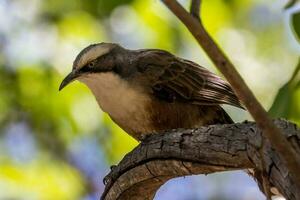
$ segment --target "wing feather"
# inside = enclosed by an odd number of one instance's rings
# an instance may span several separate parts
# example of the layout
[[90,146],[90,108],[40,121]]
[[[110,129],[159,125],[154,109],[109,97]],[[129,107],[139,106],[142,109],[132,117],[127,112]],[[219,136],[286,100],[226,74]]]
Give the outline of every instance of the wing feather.
[[[166,96],[170,97],[174,100],[188,101],[194,104],[203,105],[212,105],[227,104],[242,108],[244,108],[229,84],[213,73],[193,62],[173,56],[173,55],[167,52],[159,50],[146,50],[142,59],[145,63],[147,69],[144,73],[151,72],[152,88],[154,93],[163,93],[165,95],[158,94],[159,97]],[[152,72],[158,70],[160,71],[155,73]]]

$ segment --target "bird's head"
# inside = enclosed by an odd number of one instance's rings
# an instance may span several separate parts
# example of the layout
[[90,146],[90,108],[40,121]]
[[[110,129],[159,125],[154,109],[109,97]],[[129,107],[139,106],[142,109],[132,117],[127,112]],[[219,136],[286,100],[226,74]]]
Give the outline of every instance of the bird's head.
[[96,73],[111,72],[115,70],[116,65],[116,61],[121,53],[125,49],[117,44],[111,43],[99,43],[90,45],[81,51],[78,55],[73,63],[73,67],[71,72],[65,77],[60,86],[58,90],[61,90],[70,83],[75,80],[82,80],[92,74]]

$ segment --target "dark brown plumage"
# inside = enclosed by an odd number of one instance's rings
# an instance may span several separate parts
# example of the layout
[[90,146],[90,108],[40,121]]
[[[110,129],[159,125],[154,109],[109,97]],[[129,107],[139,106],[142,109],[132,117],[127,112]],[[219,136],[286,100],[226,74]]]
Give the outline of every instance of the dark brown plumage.
[[224,81],[219,77],[206,69],[193,62],[179,58],[163,50],[157,50],[145,50],[137,51],[137,66],[136,66],[143,75],[143,77],[147,77],[150,83],[151,81],[153,93],[159,98],[170,102],[177,101],[189,102],[189,103],[201,105],[212,105],[227,104],[243,108],[241,104],[228,83]]
[[227,104],[242,108],[241,104],[228,83],[222,80],[221,78],[195,63],[175,56],[165,51],[156,49],[134,50],[127,50],[116,44],[100,43],[86,48],[79,54],[74,62],[73,71],[62,84],[61,88],[74,79],[74,77],[86,84],[91,90],[95,96],[101,108],[110,115],[113,120],[122,128],[136,139],[140,140],[143,136],[152,132],[159,132],[176,128],[196,128],[205,125],[231,123],[233,122],[226,112],[221,108],[220,104]]

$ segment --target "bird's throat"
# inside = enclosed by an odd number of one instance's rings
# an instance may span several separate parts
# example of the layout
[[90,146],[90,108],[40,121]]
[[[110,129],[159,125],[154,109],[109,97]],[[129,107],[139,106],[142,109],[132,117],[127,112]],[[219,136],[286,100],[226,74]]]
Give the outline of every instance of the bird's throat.
[[[79,80],[87,85],[92,92],[96,99],[99,105],[102,110],[110,115],[113,120],[127,132],[135,132],[135,130],[129,130],[128,126],[129,127],[134,127],[137,129],[141,129],[141,125],[145,129],[147,126],[149,118],[148,113],[145,108],[147,108],[150,100],[148,96],[137,89],[129,85],[126,81],[121,79],[119,76],[111,72],[106,72],[104,73],[95,73],[89,74],[80,78]],[[148,130],[140,130],[147,132]]]

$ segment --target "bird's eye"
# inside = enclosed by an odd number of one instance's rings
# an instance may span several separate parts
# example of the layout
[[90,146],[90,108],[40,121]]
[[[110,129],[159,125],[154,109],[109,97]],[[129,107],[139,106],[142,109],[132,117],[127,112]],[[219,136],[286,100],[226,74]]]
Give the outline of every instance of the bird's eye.
[[92,68],[93,67],[95,66],[95,61],[92,61],[88,63],[88,67]]

